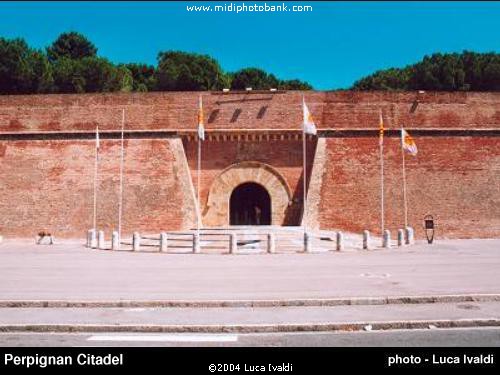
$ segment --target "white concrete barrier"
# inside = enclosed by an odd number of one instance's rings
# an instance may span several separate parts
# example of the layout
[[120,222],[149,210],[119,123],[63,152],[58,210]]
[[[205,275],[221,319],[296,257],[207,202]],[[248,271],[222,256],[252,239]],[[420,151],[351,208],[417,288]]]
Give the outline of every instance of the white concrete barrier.
[[406,244],[409,245],[413,245],[414,243],[414,231],[412,227],[407,227],[405,228],[406,236]]
[[363,233],[363,249],[366,250],[370,250],[371,248],[370,233],[368,230],[364,230]]
[[90,248],[91,246],[92,231],[94,230],[90,229],[87,231],[86,242],[86,247]]
[[404,246],[405,244],[404,234],[404,230],[403,229],[399,229],[397,233],[397,241],[398,247]]
[[237,237],[236,233],[231,233],[229,236],[229,253],[232,254],[236,253],[237,251]]
[[383,234],[383,238],[382,247],[385,248],[391,248],[391,240],[390,231],[388,230],[384,230]]
[[95,229],[91,229],[90,231],[89,229],[89,237],[90,235],[89,242],[89,247],[92,248],[97,248],[97,234]]
[[311,241],[312,243],[312,237],[309,233],[305,232],[304,233],[304,252],[308,253],[312,251],[312,246]]
[[344,250],[344,242],[343,233],[339,231],[336,234],[336,250],[339,251],[340,251]]
[[196,233],[193,233],[193,253],[201,253],[200,236],[198,232],[194,232]]
[[161,232],[160,235],[160,246],[159,251],[162,252],[167,252],[168,248],[168,240],[167,233],[165,232]]
[[113,231],[112,234],[112,244],[111,249],[114,250],[120,250],[120,240],[118,231]]
[[100,249],[104,249],[105,247],[105,243],[104,230],[103,232],[102,230],[98,232],[97,247]]
[[141,237],[139,233],[140,232],[134,232],[133,235],[133,251],[140,251]]
[[267,252],[270,253],[275,253],[275,237],[273,233],[268,233],[267,236]]

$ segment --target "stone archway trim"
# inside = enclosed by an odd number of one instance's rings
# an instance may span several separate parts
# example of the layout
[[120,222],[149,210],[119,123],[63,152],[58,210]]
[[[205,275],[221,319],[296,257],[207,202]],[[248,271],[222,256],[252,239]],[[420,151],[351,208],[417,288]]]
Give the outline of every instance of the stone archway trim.
[[282,225],[285,218],[285,212],[291,201],[292,197],[291,190],[284,177],[271,166],[264,163],[253,161],[246,161],[231,165],[223,170],[214,181],[210,189],[207,201],[203,215],[203,226],[224,226],[229,225],[229,201],[232,191],[238,186],[247,182],[253,182],[262,185],[268,192],[271,198],[271,211],[272,209],[271,222],[272,225]]

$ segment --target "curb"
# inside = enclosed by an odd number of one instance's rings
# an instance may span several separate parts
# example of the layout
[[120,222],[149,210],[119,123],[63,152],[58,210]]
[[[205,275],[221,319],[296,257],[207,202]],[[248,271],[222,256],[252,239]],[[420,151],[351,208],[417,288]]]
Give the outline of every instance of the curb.
[[461,319],[459,320],[440,320],[406,321],[351,323],[273,324],[227,325],[110,325],[88,324],[22,324],[0,325],[0,332],[33,332],[37,333],[48,332],[87,332],[91,333],[106,332],[130,332],[153,333],[265,333],[292,332],[362,331],[367,326],[371,326],[370,330],[420,329],[441,328],[491,327],[500,327],[500,319]]
[[133,300],[84,301],[70,300],[0,300],[0,308],[108,308],[161,307],[165,308],[169,307],[190,308],[253,307],[286,307],[309,306],[331,306],[408,304],[454,303],[471,302],[500,302],[500,294],[474,294],[470,295],[448,295],[426,296],[405,296],[383,297],[364,297],[317,299],[262,300],[208,300],[204,301],[184,300],[153,300],[149,301]]

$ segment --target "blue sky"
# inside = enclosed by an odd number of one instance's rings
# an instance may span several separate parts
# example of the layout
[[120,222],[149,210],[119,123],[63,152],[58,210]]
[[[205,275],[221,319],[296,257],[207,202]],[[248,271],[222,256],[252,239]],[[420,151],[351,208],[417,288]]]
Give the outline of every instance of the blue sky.
[[[401,67],[418,61],[426,54],[437,52],[459,52],[465,49],[481,52],[500,52],[500,2],[285,2],[289,5],[313,5],[313,11],[308,13],[220,12],[201,13],[186,12],[186,5],[224,5],[232,1],[208,2],[201,1],[177,2],[41,2],[0,3],[0,36],[9,38],[22,37],[33,47],[42,48],[48,45],[62,32],[72,30],[81,32],[96,44],[99,54],[115,62],[142,62],[155,64],[157,53],[162,50],[179,50],[208,54],[217,59],[225,70],[232,71],[245,67],[260,67],[284,79],[298,78],[309,82],[317,89],[347,88],[358,78],[387,67]],[[244,1],[248,6],[256,1]],[[266,2],[273,5],[282,3]],[[232,2],[239,5],[241,1]]]

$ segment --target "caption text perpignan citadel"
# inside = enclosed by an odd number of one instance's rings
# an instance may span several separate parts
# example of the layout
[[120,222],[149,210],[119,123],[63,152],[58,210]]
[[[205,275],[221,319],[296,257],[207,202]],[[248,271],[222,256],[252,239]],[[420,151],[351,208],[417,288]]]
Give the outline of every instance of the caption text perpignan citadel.
[[119,366],[123,365],[123,354],[111,355],[113,354],[101,355],[97,355],[85,353],[81,353],[74,355],[16,355],[9,353],[5,353],[3,362],[4,366],[16,366],[28,368],[33,367],[45,368],[51,366],[70,366],[74,365],[83,366]]

